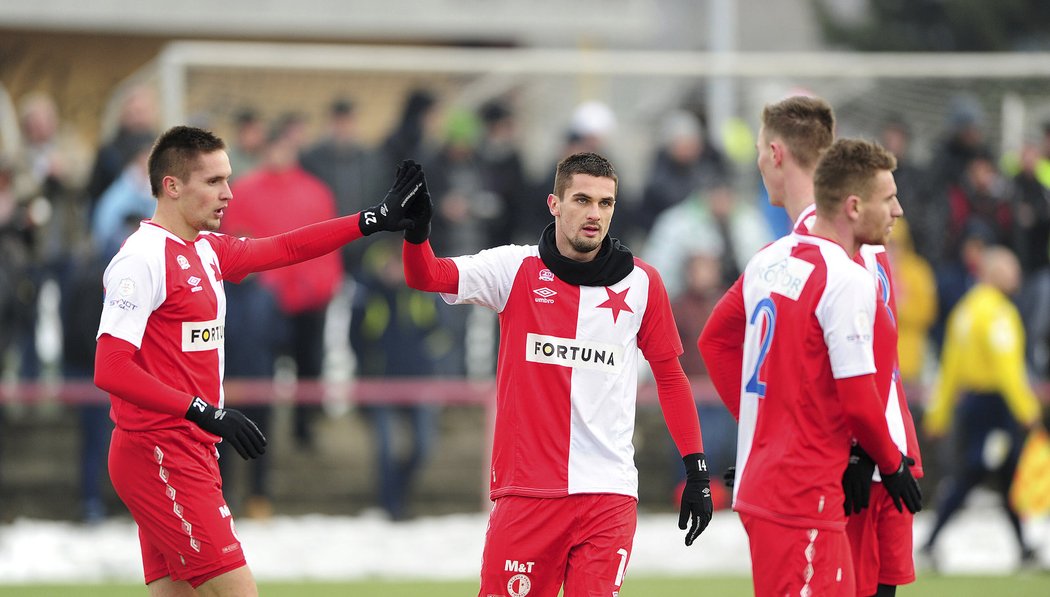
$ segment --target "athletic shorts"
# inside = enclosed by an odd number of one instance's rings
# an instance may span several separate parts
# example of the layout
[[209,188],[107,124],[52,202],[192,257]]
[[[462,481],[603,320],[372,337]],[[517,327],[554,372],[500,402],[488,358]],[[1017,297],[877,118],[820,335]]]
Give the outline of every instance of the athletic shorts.
[[855,597],[855,584],[848,540],[844,530],[815,529],[786,526],[767,519],[741,513],[741,520],[748,535],[752,562],[753,582],[756,597],[812,596],[827,597]]
[[189,582],[195,588],[209,580],[246,564],[230,511],[223,498],[215,448],[188,438],[184,432],[173,430],[130,432],[117,428],[113,433],[109,456],[110,479],[117,494],[127,507],[138,526],[146,585],[165,576]]
[[876,594],[879,584],[899,586],[913,582],[915,578],[913,555],[913,515],[905,508],[903,513],[898,512],[882,483],[872,483],[870,505],[859,513],[848,517],[846,530],[850,543],[856,578],[858,595],[868,596]]
[[507,496],[496,499],[490,515],[483,556],[479,597],[556,597],[564,583],[564,597],[615,596],[618,592],[626,571],[637,523],[637,500],[633,497],[614,494],[580,494],[559,498],[541,498]]

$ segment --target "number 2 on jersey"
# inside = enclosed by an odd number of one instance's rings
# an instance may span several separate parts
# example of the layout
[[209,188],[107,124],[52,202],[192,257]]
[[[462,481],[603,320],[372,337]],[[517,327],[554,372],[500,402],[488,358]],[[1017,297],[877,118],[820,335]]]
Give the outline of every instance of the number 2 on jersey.
[[750,325],[755,325],[757,321],[763,326],[760,330],[760,337],[761,343],[758,356],[752,373],[745,387],[747,392],[756,394],[761,397],[765,397],[766,384],[760,377],[763,364],[767,356],[774,334],[776,319],[776,307],[771,298],[765,297],[757,304],[749,319]]

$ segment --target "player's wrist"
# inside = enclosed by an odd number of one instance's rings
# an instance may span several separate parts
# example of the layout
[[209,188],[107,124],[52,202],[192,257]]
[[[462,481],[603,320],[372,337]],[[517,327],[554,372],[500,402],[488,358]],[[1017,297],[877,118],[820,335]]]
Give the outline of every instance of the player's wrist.
[[694,480],[709,480],[709,474],[705,454],[701,452],[686,455],[682,457],[686,470],[687,479]]
[[194,396],[184,416],[187,419],[199,425],[204,421],[211,417],[216,409],[215,407],[209,404],[202,398],[198,396]]

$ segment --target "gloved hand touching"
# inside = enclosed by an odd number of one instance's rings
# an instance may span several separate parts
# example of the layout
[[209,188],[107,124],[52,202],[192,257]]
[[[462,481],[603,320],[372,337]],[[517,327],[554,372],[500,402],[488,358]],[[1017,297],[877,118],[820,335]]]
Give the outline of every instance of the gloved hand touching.
[[922,509],[921,502],[922,498],[921,491],[916,480],[910,470],[910,466],[915,464],[914,459],[902,454],[901,463],[896,471],[889,474],[880,471],[883,486],[890,495],[898,511],[903,513],[902,504],[911,512],[916,513]]
[[869,506],[872,479],[876,465],[874,461],[858,444],[853,444],[850,453],[849,462],[843,474],[842,483],[845,497],[844,506],[846,516],[858,513],[863,509]]
[[690,546],[707,527],[712,518],[713,508],[709,476],[706,460],[703,453],[694,453],[682,457],[686,467],[686,480],[681,499],[681,505],[679,523],[679,528],[685,530],[690,522],[688,531],[685,537],[685,545]]
[[267,440],[256,424],[250,419],[237,410],[231,409],[219,409],[209,404],[199,396],[194,398],[184,417],[196,424],[204,430],[220,437],[227,442],[246,460],[256,458],[264,454]]
[[421,244],[428,239],[431,229],[431,220],[433,212],[433,203],[426,182],[425,177],[420,166],[420,178],[421,184],[416,195],[406,211],[406,215],[413,224],[404,230],[404,240],[414,244]]
[[421,188],[426,190],[421,166],[412,160],[405,160],[398,166],[395,176],[395,180],[381,203],[359,212],[359,227],[365,237],[378,231],[396,231],[405,230],[413,226],[413,221],[406,213],[411,205],[420,198],[419,193]]

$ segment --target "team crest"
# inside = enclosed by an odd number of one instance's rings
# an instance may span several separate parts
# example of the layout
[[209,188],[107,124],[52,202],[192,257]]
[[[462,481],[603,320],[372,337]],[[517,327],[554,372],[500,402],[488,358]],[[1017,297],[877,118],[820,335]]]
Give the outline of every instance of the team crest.
[[186,257],[180,254],[176,257],[176,261],[182,270],[186,270],[190,268],[190,264]]
[[554,281],[555,277],[551,270],[545,268],[540,270],[538,275],[539,281],[550,282]]
[[507,589],[511,597],[524,597],[529,594],[531,587],[531,582],[528,576],[524,574],[515,574],[508,582]]

